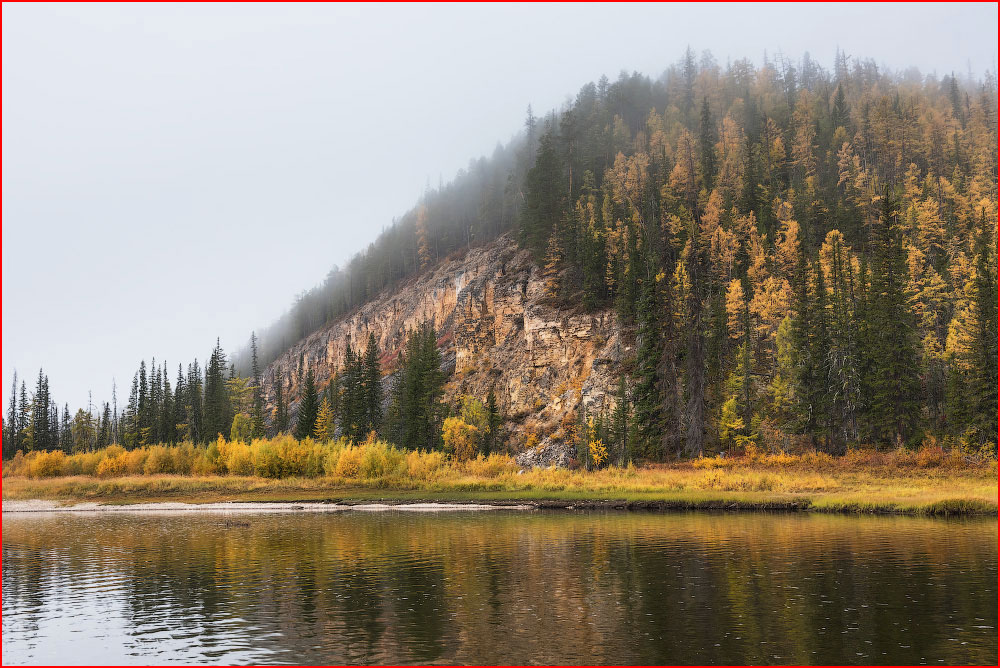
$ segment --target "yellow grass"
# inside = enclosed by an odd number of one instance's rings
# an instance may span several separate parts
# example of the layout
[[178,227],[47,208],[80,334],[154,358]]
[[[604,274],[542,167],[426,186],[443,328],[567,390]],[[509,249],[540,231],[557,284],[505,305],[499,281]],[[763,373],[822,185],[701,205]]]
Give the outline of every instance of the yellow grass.
[[749,452],[739,457],[714,457],[670,464],[605,468],[595,471],[544,469],[522,471],[508,455],[493,455],[462,462],[450,460],[440,452],[405,451],[373,439],[359,445],[341,441],[324,443],[282,437],[245,444],[220,441],[206,447],[184,444],[175,447],[155,446],[126,452],[116,445],[97,452],[67,456],[60,453],[32,453],[4,462],[3,499],[96,500],[117,503],[159,500],[213,501],[226,500],[363,500],[542,501],[662,507],[804,508],[840,512],[995,513],[997,508],[997,460],[972,458],[934,448],[894,452],[853,451],[840,459],[813,452],[798,455]]

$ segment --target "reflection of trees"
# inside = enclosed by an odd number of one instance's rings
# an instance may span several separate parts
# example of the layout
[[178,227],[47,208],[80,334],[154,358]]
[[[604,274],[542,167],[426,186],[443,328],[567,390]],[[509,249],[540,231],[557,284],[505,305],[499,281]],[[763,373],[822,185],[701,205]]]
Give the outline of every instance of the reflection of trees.
[[4,516],[3,573],[5,628],[29,633],[32,616],[52,602],[55,590],[116,597],[136,635],[167,632],[196,645],[200,654],[224,660],[235,647],[249,660],[310,663],[393,662],[800,663],[944,660],[950,663],[995,662],[995,636],[974,626],[996,627],[996,522],[796,515],[499,513],[443,515],[346,513],[333,515],[245,515],[249,526],[227,528],[221,515]]

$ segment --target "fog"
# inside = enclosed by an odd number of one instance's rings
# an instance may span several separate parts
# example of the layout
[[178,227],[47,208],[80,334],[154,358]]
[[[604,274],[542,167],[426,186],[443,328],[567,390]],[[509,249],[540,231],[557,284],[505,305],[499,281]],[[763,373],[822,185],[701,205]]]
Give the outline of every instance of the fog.
[[806,51],[824,67],[831,68],[836,48],[894,69],[916,67],[925,73],[996,73],[997,5],[625,5],[599,6],[54,5],[2,5],[3,107],[3,406],[15,368],[31,390],[40,365],[45,367],[56,402],[85,407],[92,388],[95,402],[110,399],[112,379],[118,379],[120,405],[140,359],[178,363],[207,357],[217,336],[231,352],[285,311],[296,294],[320,282],[334,264],[342,264],[414,203],[429,184],[435,186],[519,131],[529,103],[538,115],[561,104],[587,82],[625,70],[657,76],[690,46],[697,52],[710,49],[719,62],[746,57],[758,63],[780,52],[797,59]]

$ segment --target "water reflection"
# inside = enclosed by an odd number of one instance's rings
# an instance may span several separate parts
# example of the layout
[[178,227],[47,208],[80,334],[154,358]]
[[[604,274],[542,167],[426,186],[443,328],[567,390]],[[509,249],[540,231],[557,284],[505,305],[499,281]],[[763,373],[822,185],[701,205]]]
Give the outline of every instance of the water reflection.
[[3,663],[605,663],[993,663],[997,661],[997,520],[945,520],[807,515],[490,512],[442,514],[243,515],[249,526],[226,526],[225,514],[142,515],[7,514],[3,515]]

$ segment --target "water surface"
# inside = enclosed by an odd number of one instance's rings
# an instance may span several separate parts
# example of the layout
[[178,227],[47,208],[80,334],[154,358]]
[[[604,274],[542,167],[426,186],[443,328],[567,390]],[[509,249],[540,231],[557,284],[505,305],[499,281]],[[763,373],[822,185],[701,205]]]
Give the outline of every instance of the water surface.
[[2,516],[2,663],[299,663],[594,663],[603,664],[722,663],[997,664],[997,519],[954,520],[785,514],[522,512],[226,514],[143,514],[8,513]]

